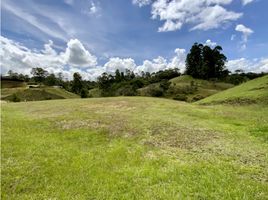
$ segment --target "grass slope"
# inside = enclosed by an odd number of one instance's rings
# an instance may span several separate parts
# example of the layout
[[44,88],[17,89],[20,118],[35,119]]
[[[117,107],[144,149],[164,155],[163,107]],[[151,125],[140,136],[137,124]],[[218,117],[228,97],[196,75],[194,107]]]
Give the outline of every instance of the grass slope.
[[193,97],[199,95],[199,96],[204,98],[222,91],[230,88],[234,86],[233,85],[228,83],[220,82],[215,82],[204,80],[199,79],[195,79],[188,75],[184,75],[170,80],[171,84],[171,85],[175,85],[175,87],[180,88],[186,87],[191,85],[191,81],[192,82],[197,86],[197,90],[192,93],[187,95],[188,97],[188,101],[192,101]]
[[64,100],[58,100],[34,102],[10,103],[2,104],[2,136],[1,195],[2,199],[255,199],[267,199],[268,193],[268,147],[267,143],[268,139],[268,108],[257,104],[236,107],[224,105],[208,106],[194,105],[166,99],[139,97],[118,97],[111,98]]
[[[222,91],[230,88],[234,86],[233,85],[228,83],[218,82],[206,81],[208,80],[195,79],[188,75],[182,75],[184,76],[177,77],[170,80],[171,84],[170,86],[174,92],[169,93],[171,92],[168,91],[168,93],[166,97],[171,98],[175,98],[181,95],[186,97],[186,101],[190,102],[195,101],[197,101],[193,99],[198,98],[204,98]],[[160,83],[154,83],[138,90],[140,95],[143,96],[148,96],[150,88],[155,87],[159,87]],[[194,90],[191,89],[191,83],[196,89]]]
[[251,103],[257,103],[257,102],[261,103],[268,104],[268,75],[265,76],[260,78],[258,78],[254,79],[238,86],[216,94],[202,100],[197,103],[204,104],[208,104],[227,103],[237,103],[241,104],[246,103],[246,104]]
[[79,96],[77,95],[60,88],[47,87],[37,88],[32,88],[28,89],[24,87],[25,88],[7,88],[1,89],[1,99],[6,100],[11,100],[14,93],[15,94],[16,94],[21,101],[35,101],[39,100],[58,99],[64,99],[75,98],[79,98]]

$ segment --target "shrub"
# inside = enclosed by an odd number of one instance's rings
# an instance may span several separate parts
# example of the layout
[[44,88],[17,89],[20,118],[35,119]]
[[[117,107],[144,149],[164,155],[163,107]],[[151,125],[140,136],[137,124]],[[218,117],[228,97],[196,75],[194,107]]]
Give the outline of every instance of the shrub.
[[20,102],[21,100],[18,96],[17,94],[14,94],[12,95],[10,100],[13,102]]
[[187,96],[183,94],[180,94],[172,98],[175,100],[182,101],[187,101]]
[[80,94],[81,98],[87,98],[88,96],[88,90],[84,88],[82,89]]
[[197,101],[202,99],[205,98],[204,96],[200,95],[195,95],[192,99],[192,101]]

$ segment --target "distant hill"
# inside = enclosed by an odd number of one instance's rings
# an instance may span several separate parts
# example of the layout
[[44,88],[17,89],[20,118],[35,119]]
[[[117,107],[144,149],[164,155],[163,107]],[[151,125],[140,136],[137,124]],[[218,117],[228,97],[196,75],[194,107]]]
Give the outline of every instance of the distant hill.
[[[182,76],[180,76],[169,80],[170,84],[170,88],[167,92],[166,97],[178,100],[186,101],[190,102],[199,100],[222,91],[230,88],[234,86],[233,85],[228,83],[218,82],[208,81],[199,79],[195,79],[190,76],[186,75]],[[159,87],[160,83],[154,83],[138,90],[140,95],[143,96],[150,96],[150,90],[152,90],[152,88],[156,88]]]
[[198,104],[218,104],[222,103],[235,104],[248,104],[257,103],[268,104],[268,75],[258,78],[252,80],[235,87],[222,92],[216,94],[199,101],[198,100]]
[[5,88],[1,89],[1,98],[2,100],[13,101],[37,101],[42,100],[61,99],[79,98],[81,98],[77,95],[60,88],[48,87],[34,88],[18,87],[16,88]]
[[24,87],[26,86],[26,83],[22,80],[16,78],[8,77],[1,76],[1,88],[9,88]]

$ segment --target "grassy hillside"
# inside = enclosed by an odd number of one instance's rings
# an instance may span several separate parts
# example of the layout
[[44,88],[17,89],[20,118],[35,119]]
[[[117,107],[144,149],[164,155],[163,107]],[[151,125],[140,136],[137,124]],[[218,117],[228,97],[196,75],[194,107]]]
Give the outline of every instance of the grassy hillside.
[[268,107],[257,104],[235,107],[228,105],[200,106],[166,99],[139,97],[110,98],[65,100],[59,100],[2,104],[2,115],[1,194],[2,199],[174,199],[267,199],[268,193],[268,134]]
[[[166,97],[180,100],[184,100],[190,102],[198,100],[204,98],[222,91],[232,87],[234,86],[231,84],[220,82],[215,82],[198,79],[195,79],[190,76],[186,75],[178,77],[177,77],[170,80],[170,88],[167,92]],[[150,85],[143,88],[139,89],[139,94],[142,96],[149,96],[150,92],[151,89],[159,87],[160,83],[155,83]]]
[[195,89],[192,93],[188,94],[187,93],[188,101],[192,101],[194,97],[204,98],[230,88],[234,86],[233,85],[228,83],[219,82],[215,82],[192,78],[191,76],[186,75],[184,76],[178,77],[170,80],[171,84],[171,87],[173,84],[175,88],[184,88],[188,89],[186,88],[192,85],[191,84],[196,87],[196,91]]
[[5,88],[1,89],[1,99],[4,100],[12,101],[13,97],[14,99],[14,93],[20,100],[21,101],[34,101],[41,100],[60,99],[79,98],[79,96],[77,95],[60,88],[47,87],[37,88],[33,88],[27,89],[26,87],[20,88]]
[[268,75],[265,76],[260,78],[254,79],[245,83],[235,87],[216,94],[200,101],[197,103],[203,104],[207,104],[228,103],[236,103],[240,104],[257,103],[257,102],[261,103],[268,104]]

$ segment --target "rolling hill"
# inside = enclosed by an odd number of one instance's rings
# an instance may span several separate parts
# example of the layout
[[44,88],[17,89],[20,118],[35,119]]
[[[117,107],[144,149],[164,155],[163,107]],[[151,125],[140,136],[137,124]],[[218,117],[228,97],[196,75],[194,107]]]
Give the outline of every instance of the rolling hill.
[[259,200],[266,199],[268,195],[268,158],[267,136],[268,107],[261,104],[254,104],[243,106],[217,105],[205,106],[192,104],[160,98],[142,97],[117,97],[111,98],[71,99],[33,102],[7,103],[2,105],[1,160],[1,199],[155,199],[250,199]]
[[[195,79],[188,75],[184,75],[169,80],[170,84],[170,87],[166,95],[167,98],[176,99],[191,102],[196,101],[217,93],[230,88],[234,86],[233,85],[228,83],[220,82],[216,82],[198,79]],[[156,88],[159,87],[160,83],[154,83],[138,90],[140,96],[149,96],[151,92],[149,92],[152,88]]]
[[81,98],[79,96],[73,93],[72,93],[60,88],[57,88],[45,86],[44,87],[38,88],[28,88],[24,87],[8,88],[2,88],[1,91],[1,100],[12,101],[16,97],[20,101],[34,101],[43,100],[60,99],[79,98]]
[[199,101],[197,102],[200,104],[219,104],[223,103],[234,104],[244,104],[259,103],[268,104],[268,75],[258,78],[252,80],[235,87],[216,94]]

